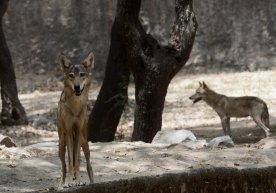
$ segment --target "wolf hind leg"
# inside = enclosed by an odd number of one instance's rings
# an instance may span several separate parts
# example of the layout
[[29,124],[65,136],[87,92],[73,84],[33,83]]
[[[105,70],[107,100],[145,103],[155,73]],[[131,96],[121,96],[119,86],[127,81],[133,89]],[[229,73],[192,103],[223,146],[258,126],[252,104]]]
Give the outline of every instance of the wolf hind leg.
[[270,128],[270,124],[269,119],[268,117],[262,117],[261,120],[267,128]]
[[262,122],[264,123],[267,128],[271,128],[270,127],[269,115],[267,107],[265,109],[264,107],[261,117]]
[[263,129],[264,132],[266,137],[269,137],[270,133],[270,129],[266,126],[268,124],[269,126],[269,123],[265,123],[265,121],[260,117],[262,116],[258,115],[253,114],[252,117],[255,123],[262,129]]

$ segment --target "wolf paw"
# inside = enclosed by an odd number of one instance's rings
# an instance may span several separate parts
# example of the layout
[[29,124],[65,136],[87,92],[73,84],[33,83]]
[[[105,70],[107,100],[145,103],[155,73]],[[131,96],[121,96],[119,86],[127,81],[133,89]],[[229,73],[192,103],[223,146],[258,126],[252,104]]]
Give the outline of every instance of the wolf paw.
[[64,186],[64,182],[62,181],[58,184],[57,188],[58,192],[60,190],[63,190]]

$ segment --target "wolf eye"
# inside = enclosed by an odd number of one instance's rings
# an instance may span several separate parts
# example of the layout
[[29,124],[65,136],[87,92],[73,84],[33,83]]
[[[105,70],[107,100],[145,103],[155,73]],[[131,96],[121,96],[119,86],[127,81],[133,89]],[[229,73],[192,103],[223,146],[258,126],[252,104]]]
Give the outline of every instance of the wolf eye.
[[80,72],[80,77],[84,77],[86,74],[82,72],[81,74]]
[[73,73],[69,73],[68,75],[70,78],[74,78],[74,74]]

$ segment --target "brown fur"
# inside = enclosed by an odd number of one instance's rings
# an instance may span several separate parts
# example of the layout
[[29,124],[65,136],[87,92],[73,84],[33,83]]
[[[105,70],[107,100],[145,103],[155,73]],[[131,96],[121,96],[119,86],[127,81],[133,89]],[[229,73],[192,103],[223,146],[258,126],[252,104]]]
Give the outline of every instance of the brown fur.
[[80,148],[82,147],[86,160],[87,166],[87,170],[90,181],[90,183],[93,183],[93,172],[90,163],[90,155],[89,146],[87,140],[87,108],[88,94],[92,79],[91,75],[94,64],[94,57],[92,51],[80,65],[74,65],[65,55],[61,54],[59,58],[59,63],[64,76],[64,89],[61,95],[58,107],[57,122],[59,141],[59,155],[62,166],[61,178],[59,188],[63,188],[65,181],[67,171],[66,167],[65,158],[66,147],[67,147],[68,159],[68,184],[75,182],[73,185],[79,185],[80,181],[79,177],[80,159]]
[[205,82],[201,83],[195,94],[188,98],[196,102],[201,100],[205,101],[209,105],[215,110],[220,117],[224,133],[231,136],[230,125],[230,117],[245,117],[249,116],[252,117],[256,124],[263,130],[267,138],[269,135],[269,115],[267,106],[265,102],[259,98],[250,96],[236,97],[230,97],[220,94],[219,94],[212,90],[207,86]]

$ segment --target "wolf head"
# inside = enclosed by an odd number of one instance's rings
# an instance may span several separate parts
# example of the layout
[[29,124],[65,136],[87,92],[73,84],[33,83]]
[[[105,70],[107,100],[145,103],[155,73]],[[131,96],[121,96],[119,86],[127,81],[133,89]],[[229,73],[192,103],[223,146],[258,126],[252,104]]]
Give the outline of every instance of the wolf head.
[[63,54],[60,54],[59,59],[59,64],[62,71],[64,75],[65,82],[65,86],[69,86],[74,92],[76,96],[80,96],[86,85],[86,84],[90,84],[89,81],[91,81],[91,76],[92,70],[94,67],[94,56],[92,52],[90,52],[87,57],[83,60],[82,64],[73,64],[70,59]]
[[194,102],[192,103],[195,103],[203,99],[203,100],[207,97],[207,93],[209,89],[205,82],[199,82],[199,88],[196,89],[196,93],[188,98]]

